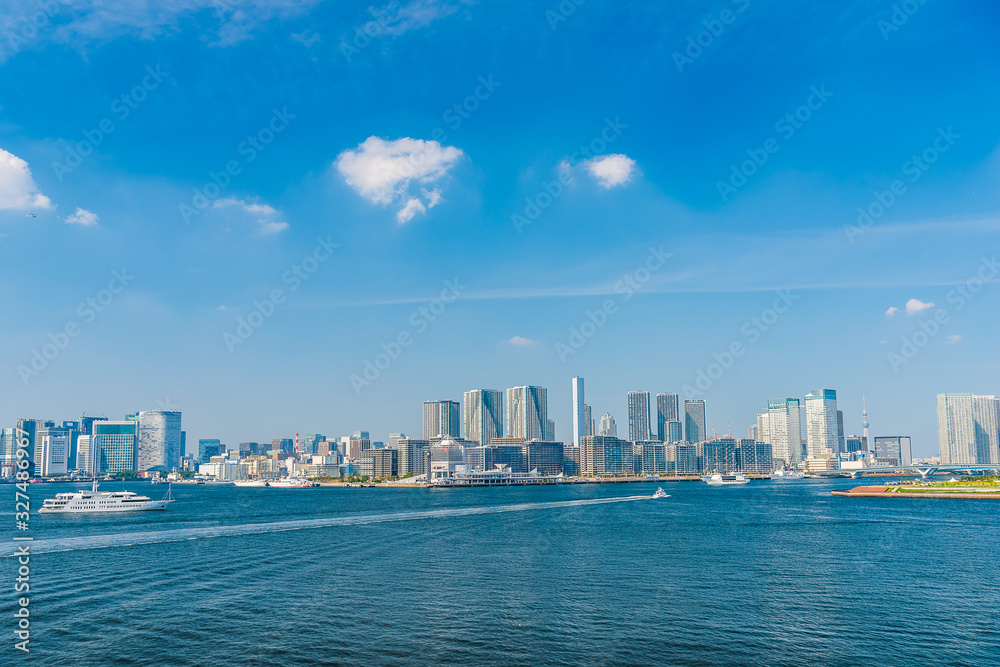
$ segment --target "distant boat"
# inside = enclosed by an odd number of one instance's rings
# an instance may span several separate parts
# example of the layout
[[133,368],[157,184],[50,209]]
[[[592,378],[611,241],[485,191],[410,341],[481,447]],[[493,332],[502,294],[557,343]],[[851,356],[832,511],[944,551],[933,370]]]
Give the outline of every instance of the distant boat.
[[55,498],[45,499],[41,508],[37,511],[41,514],[68,513],[111,513],[133,511],[163,510],[173,501],[169,486],[166,496],[160,500],[154,500],[130,491],[97,492],[98,483],[95,479],[91,490],[56,494]]
[[805,474],[800,472],[791,471],[787,471],[783,469],[780,469],[771,474],[771,480],[799,480],[805,478]]
[[749,483],[749,479],[741,473],[727,474],[717,474],[701,476],[701,479],[710,485],[741,485]]
[[210,485],[229,485],[233,484],[233,481],[217,479],[205,479],[197,481],[199,484]]
[[283,488],[308,488],[318,486],[317,483],[302,479],[296,478],[283,478],[276,480],[272,480],[267,483],[268,487]]
[[233,485],[237,487],[264,487],[268,486],[268,481],[261,479],[255,480],[248,480],[234,481]]
[[663,489],[662,487],[658,487],[657,491],[652,495],[651,499],[658,499],[670,497]]

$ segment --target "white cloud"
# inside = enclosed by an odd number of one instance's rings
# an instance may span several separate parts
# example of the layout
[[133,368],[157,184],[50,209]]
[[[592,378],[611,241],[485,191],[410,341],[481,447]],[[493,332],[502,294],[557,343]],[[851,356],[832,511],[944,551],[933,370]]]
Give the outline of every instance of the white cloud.
[[27,162],[6,150],[0,149],[0,210],[9,209],[53,209],[50,199],[42,194],[33,179]]
[[409,221],[418,212],[424,212],[442,201],[441,191],[437,188],[429,190],[421,186],[419,195],[411,190],[411,184],[427,186],[442,179],[464,154],[459,148],[443,146],[438,142],[409,138],[403,138],[391,141],[372,136],[367,139],[354,150],[345,150],[337,158],[334,164],[346,183],[360,195],[373,203],[385,206],[404,204],[397,214],[397,220],[402,223]]
[[607,189],[628,183],[634,171],[637,162],[623,154],[615,154],[594,158],[584,163],[587,169],[598,181],[601,186]]
[[65,223],[70,224],[77,224],[83,226],[89,226],[96,225],[100,218],[93,212],[78,207],[72,215],[65,217]]
[[895,306],[888,308],[885,312],[885,316],[888,317],[893,317],[897,314],[899,313],[899,309]]
[[504,342],[511,345],[521,347],[528,347],[537,345],[541,342],[539,341],[519,336],[515,336]]
[[953,335],[949,335],[946,340],[950,344],[956,344],[962,340],[962,336],[955,334]]
[[[400,8],[397,14],[386,23],[386,32],[391,35],[398,36],[410,30],[422,28],[434,21],[454,13],[458,10],[458,3],[446,2],[439,0],[415,0]],[[383,11],[388,10],[392,3],[383,7]]]
[[231,198],[217,199],[213,204],[213,209],[224,209],[234,207],[238,210],[255,217],[257,222],[260,226],[261,234],[271,234],[279,232],[289,227],[288,223],[280,220],[280,212],[273,207],[256,199],[248,201]]
[[907,315],[913,315],[924,310],[934,307],[935,304],[931,302],[923,302],[918,299],[912,298],[905,303],[905,308]]

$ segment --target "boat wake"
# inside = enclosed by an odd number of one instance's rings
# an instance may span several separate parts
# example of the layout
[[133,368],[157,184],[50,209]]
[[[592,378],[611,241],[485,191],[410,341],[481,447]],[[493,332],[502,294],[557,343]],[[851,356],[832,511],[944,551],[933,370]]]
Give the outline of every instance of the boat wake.
[[632,496],[491,506],[344,516],[315,519],[203,527],[38,540],[31,543],[31,554],[121,547],[199,539],[269,533],[330,527],[488,514],[542,510],[647,500],[650,496]]

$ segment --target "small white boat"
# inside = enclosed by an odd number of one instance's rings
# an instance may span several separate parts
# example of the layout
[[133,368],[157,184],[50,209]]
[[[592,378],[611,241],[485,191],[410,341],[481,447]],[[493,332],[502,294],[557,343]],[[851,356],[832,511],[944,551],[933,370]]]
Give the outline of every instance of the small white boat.
[[741,485],[749,483],[749,479],[741,473],[725,474],[702,475],[701,479],[710,485]]
[[651,499],[658,499],[670,497],[663,489],[662,487],[658,487],[657,491],[652,495]]
[[201,479],[203,480],[198,480],[197,484],[210,485],[230,485],[234,482],[228,480],[214,479]]
[[154,500],[130,491],[98,492],[98,480],[94,479],[91,491],[82,491],[56,494],[55,498],[44,499],[42,507],[37,511],[41,514],[70,513],[107,513],[137,511],[163,510],[173,501],[169,485],[166,496],[160,500]]
[[296,478],[282,478],[280,479],[270,481],[266,484],[270,487],[281,488],[308,488],[318,486],[317,483],[302,479]]
[[233,485],[237,487],[264,487],[268,486],[268,481],[261,479],[257,479],[255,480],[242,480],[234,481]]
[[773,472],[771,476],[771,480],[798,480],[805,479],[805,473],[792,471],[788,471],[783,469],[780,469]]

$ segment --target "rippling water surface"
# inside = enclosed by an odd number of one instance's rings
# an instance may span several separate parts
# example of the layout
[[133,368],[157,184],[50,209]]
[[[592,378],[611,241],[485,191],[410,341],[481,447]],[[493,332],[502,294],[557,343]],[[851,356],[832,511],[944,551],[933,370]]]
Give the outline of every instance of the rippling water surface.
[[[697,482],[664,485],[671,498],[653,501],[633,497],[652,494],[657,485],[623,484],[495,489],[288,489],[176,486],[170,510],[124,516],[31,516],[34,555],[31,564],[32,663],[51,665],[539,664],[840,665],[999,665],[1000,502],[995,501],[846,499],[830,496],[830,489],[858,482],[806,480],[714,488]],[[14,486],[0,486],[0,521],[13,526]],[[73,486],[31,485],[32,504]],[[127,487],[157,498],[165,488],[136,482]],[[0,598],[0,616],[10,626],[13,594]],[[15,561],[2,558],[3,578],[13,580]]]

